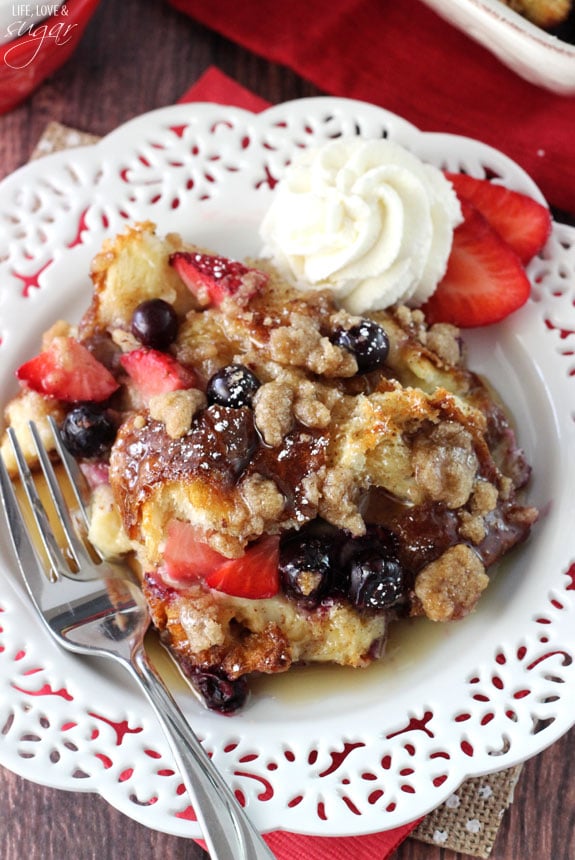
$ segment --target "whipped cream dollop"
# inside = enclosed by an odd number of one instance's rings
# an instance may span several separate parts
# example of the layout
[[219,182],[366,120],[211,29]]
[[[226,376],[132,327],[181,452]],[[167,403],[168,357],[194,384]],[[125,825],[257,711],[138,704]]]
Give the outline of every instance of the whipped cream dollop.
[[445,272],[455,229],[462,219],[460,206],[453,187],[440,170],[426,163],[398,144],[384,139],[370,140],[355,138],[334,140],[316,149],[303,151],[290,165],[275,189],[274,199],[261,224],[262,254],[272,259],[276,265],[295,285],[303,288],[332,289],[349,312],[359,314],[401,302],[417,306],[429,299]]

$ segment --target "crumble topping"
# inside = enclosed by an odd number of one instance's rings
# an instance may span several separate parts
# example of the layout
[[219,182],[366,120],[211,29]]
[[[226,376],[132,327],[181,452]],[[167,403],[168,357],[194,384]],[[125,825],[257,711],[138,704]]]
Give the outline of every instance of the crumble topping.
[[184,436],[190,429],[193,417],[207,406],[207,400],[205,394],[200,390],[192,388],[161,393],[150,398],[148,406],[151,419],[164,423],[167,435],[174,439],[178,439]]
[[267,479],[260,474],[255,473],[244,479],[240,485],[240,492],[254,518],[260,518],[262,522],[259,530],[263,531],[264,523],[273,521],[279,518],[284,508],[286,500],[273,479]]
[[257,392],[254,399],[254,421],[266,444],[272,447],[278,447],[293,426],[293,403],[294,393],[292,388],[284,382],[272,381],[262,385]]
[[459,619],[468,614],[475,605],[481,593],[490,583],[484,567],[476,553],[466,544],[458,544],[448,549],[437,561],[428,564],[417,576],[415,583],[415,593],[422,606],[423,611],[431,620],[444,622]]
[[412,448],[412,459],[415,481],[432,500],[444,502],[448,508],[458,508],[466,504],[472,491],[478,467],[478,459],[473,446],[473,439],[469,431],[460,425],[448,420],[436,426],[426,435],[420,433],[415,437]]

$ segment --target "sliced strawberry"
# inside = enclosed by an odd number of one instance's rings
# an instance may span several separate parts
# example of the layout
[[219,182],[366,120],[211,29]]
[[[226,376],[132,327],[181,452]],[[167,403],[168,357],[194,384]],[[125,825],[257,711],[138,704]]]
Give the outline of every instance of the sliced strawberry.
[[520,260],[513,250],[501,238],[479,211],[466,201],[462,201],[463,223],[454,230],[453,243],[446,273],[435,292],[422,308],[429,322],[448,322],[462,327],[481,326],[499,322],[526,302],[530,292],[530,284]]
[[465,174],[446,173],[447,178],[451,181],[459,198],[473,204],[500,235],[503,240],[509,244],[525,265],[543,247],[551,231],[551,217],[548,209],[528,196],[493,183],[487,180],[480,180]]
[[98,460],[85,460],[80,463],[80,468],[90,488],[94,489],[101,485],[109,483],[109,463]]
[[209,255],[201,253],[176,252],[170,255],[169,262],[176,270],[186,285],[204,307],[211,304],[219,305],[227,298],[233,298],[238,304],[245,305],[266,283],[269,277],[264,273],[222,256]]
[[212,588],[230,595],[251,599],[260,599],[274,597],[279,591],[278,561],[279,557],[279,538],[275,536],[268,536],[249,546],[242,558],[230,559],[206,577],[206,584]]
[[120,359],[122,365],[145,399],[167,392],[194,387],[197,381],[195,375],[192,370],[185,367],[167,353],[152,349],[140,348],[123,354]]
[[19,367],[16,372],[17,378],[36,392],[67,402],[87,401],[98,402],[106,400],[118,389],[119,385],[107,368],[98,361],[86,347],[74,338],[61,336],[53,338],[47,349]]
[[173,580],[183,583],[205,578],[229,559],[214,550],[206,543],[199,538],[197,530],[191,524],[177,520],[171,520],[167,529],[166,542],[163,557],[168,577]]

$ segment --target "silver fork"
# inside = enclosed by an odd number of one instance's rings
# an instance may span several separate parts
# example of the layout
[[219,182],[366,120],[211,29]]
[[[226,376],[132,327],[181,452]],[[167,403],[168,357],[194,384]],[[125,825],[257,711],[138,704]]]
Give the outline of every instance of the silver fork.
[[[143,641],[150,624],[148,609],[142,592],[126,566],[94,561],[78,533],[51,462],[34,423],[30,422],[31,433],[54,508],[61,522],[69,553],[77,570],[73,570],[57,540],[14,431],[8,430],[22,484],[49,563],[49,572],[28,531],[25,519],[4,463],[0,456],[0,493],[19,568],[31,599],[49,632],[61,646],[75,653],[110,657],[125,667],[141,686],[163,729],[189,794],[211,856],[215,860],[273,860],[273,855],[207,754],[163,682],[148,660]],[[86,514],[78,479],[79,469],[63,446],[57,426],[52,421],[55,442],[81,513]]]

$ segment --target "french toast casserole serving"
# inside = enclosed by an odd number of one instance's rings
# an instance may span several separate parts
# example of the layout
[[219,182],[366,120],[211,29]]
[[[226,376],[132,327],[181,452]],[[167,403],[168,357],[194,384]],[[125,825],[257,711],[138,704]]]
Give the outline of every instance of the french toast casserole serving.
[[[6,423],[15,427],[32,465],[34,458],[26,424],[33,417],[48,440],[47,417],[54,416],[67,446],[80,463],[91,492],[90,540],[106,556],[130,555],[135,560],[156,630],[207,707],[228,714],[244,705],[253,675],[285,672],[295,664],[321,662],[363,668],[383,655],[389,625],[397,618],[426,616],[436,622],[457,621],[472,612],[489,582],[492,565],[527,537],[538,513],[521,497],[531,472],[508,415],[492,390],[468,366],[459,327],[400,300],[385,307],[359,309],[326,286],[295,284],[268,258],[239,262],[184,242],[177,234],[160,235],[152,223],[142,221],[106,243],[92,263],[93,297],[78,325],[58,321],[45,335],[40,352],[17,370],[22,389],[5,408]],[[14,472],[9,445],[4,438],[1,454]]]

